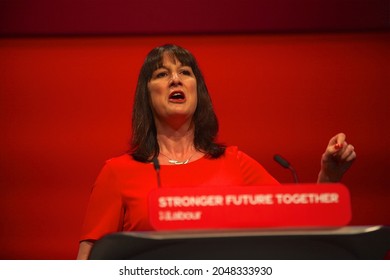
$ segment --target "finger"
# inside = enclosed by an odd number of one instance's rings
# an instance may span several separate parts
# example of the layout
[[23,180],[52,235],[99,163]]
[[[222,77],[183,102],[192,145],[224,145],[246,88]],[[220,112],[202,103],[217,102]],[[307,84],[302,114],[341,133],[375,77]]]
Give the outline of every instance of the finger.
[[346,159],[347,162],[350,162],[355,160],[356,158],[356,152],[353,151]]
[[328,144],[330,146],[337,144],[337,140],[338,134],[334,136],[330,139],[330,140]]
[[336,140],[336,144],[335,142],[336,146],[337,144],[339,145],[343,145],[344,141],[345,143],[346,135],[343,133],[339,133],[335,136]]
[[343,133],[339,133],[337,134],[331,138],[329,142],[328,147],[332,147],[337,150],[338,150],[343,147],[346,137],[347,136]]
[[333,145],[328,148],[329,152],[334,156],[341,156],[346,150],[348,146],[348,144],[345,140],[342,144],[337,144]]
[[340,159],[344,161],[346,161],[354,152],[354,147],[353,145],[350,145],[346,146],[346,147],[341,154]]

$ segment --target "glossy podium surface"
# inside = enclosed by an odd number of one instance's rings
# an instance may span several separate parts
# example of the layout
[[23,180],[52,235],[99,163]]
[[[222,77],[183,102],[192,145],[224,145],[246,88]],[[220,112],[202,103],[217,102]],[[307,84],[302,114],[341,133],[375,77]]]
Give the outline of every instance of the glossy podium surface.
[[349,226],[336,228],[285,229],[220,230],[180,231],[124,232],[109,234],[96,242],[91,252],[90,259],[139,259],[143,260],[158,259],[182,259],[186,260],[195,259],[268,259],[272,260],[289,259],[297,259],[301,260],[310,259],[318,260],[325,259],[384,259],[390,248],[390,228],[383,226]]

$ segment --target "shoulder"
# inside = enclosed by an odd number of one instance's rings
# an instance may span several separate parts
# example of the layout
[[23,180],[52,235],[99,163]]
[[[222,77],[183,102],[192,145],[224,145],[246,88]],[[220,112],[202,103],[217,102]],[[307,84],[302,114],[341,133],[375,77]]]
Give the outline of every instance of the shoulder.
[[152,171],[154,170],[149,163],[142,163],[134,160],[129,154],[124,154],[119,156],[111,158],[106,160],[99,173],[97,181],[102,182],[110,182],[111,185],[114,182],[122,182],[130,179],[131,178],[146,176]]
[[238,146],[228,146],[225,151],[225,155],[228,159],[229,158],[235,159],[242,160],[243,158],[250,157],[242,151],[240,150]]
[[135,166],[143,166],[148,165],[151,163],[149,162],[141,162],[136,160],[129,154],[126,153],[115,157],[113,157],[111,158],[106,161],[106,164],[114,166],[124,166],[122,165],[130,166],[128,165]]
[[112,166],[119,165],[123,165],[132,164],[136,162],[129,154],[122,154],[122,155],[110,158],[111,159],[106,160],[106,165],[114,165]]
[[239,166],[242,176],[246,185],[264,185],[266,184],[269,185],[279,184],[258,161],[239,149],[237,146],[230,146],[226,148],[226,154],[225,152],[226,157],[237,162]]
[[140,168],[147,166],[149,164],[145,163],[139,162],[135,160],[128,154],[122,154],[122,155],[108,159],[105,163],[103,169],[106,169],[114,171],[127,170],[131,169]]
[[225,151],[224,159],[227,161],[231,162],[235,162],[235,163],[240,165],[241,166],[247,164],[258,164],[258,162],[254,160],[254,159],[247,154],[241,150],[240,150],[238,146],[228,146]]
[[226,146],[225,152],[225,156],[228,157],[237,157],[237,156],[239,152],[238,146],[228,146],[227,148]]

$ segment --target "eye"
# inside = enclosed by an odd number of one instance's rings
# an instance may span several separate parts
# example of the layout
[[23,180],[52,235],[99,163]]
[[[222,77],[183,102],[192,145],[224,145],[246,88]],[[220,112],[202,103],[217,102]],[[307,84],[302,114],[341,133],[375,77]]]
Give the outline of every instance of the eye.
[[188,69],[184,69],[179,72],[182,74],[188,76],[192,76],[193,74],[192,70]]
[[159,71],[155,73],[154,78],[162,78],[167,76],[169,74],[165,71]]

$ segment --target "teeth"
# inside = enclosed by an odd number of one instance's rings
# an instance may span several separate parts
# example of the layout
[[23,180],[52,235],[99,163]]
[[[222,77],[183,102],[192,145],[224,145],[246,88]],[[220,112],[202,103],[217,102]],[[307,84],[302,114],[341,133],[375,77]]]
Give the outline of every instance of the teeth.
[[183,94],[178,92],[171,94],[170,98],[176,99],[180,99],[184,98]]

